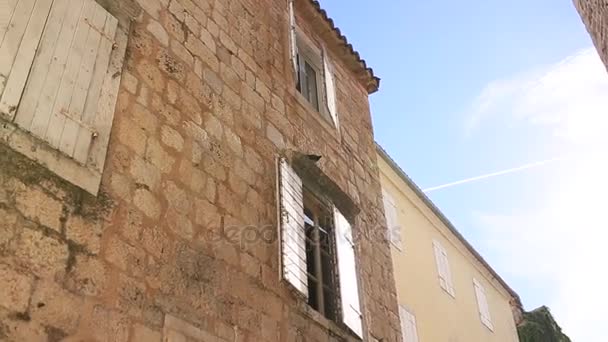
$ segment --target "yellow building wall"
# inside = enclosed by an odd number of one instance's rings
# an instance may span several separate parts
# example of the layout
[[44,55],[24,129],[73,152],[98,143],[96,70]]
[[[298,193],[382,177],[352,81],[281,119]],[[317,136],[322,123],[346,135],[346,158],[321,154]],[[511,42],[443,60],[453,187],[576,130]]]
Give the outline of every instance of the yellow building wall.
[[[383,189],[391,194],[395,201],[398,213],[398,221],[401,227],[402,251],[392,246],[392,257],[399,304],[405,306],[416,318],[417,330],[420,342],[511,342],[518,341],[515,324],[509,302],[511,298],[509,292],[500,285],[464,245],[434,214],[399,175],[379,155],[378,159]],[[433,246],[434,239],[440,242],[447,251],[455,293],[454,298],[440,287]],[[485,289],[494,331],[490,331],[481,321],[472,278],[477,279]]]

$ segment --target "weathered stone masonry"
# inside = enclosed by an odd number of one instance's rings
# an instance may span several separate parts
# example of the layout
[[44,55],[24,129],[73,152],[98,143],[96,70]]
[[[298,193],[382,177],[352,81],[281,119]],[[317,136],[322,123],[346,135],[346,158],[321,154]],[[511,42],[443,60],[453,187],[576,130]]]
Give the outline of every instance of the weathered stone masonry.
[[586,27],[590,34],[599,54],[608,69],[608,1],[604,0],[574,0],[574,3],[581,16]]
[[[354,72],[356,61],[345,62],[349,52],[310,1],[296,0],[302,28],[318,39],[327,39],[336,69],[341,130],[339,134],[316,114],[309,111],[295,93],[288,54],[287,5],[284,0],[139,0],[98,0],[124,23],[132,18],[126,59],[100,194],[95,198],[0,143],[0,341],[193,341],[340,341],[347,336],[326,326],[279,281],[278,248],[276,237],[275,157],[287,149],[322,155],[319,167],[352,198],[361,210],[355,230],[367,333],[387,341],[400,341],[399,326],[388,243],[373,233],[384,229],[367,90],[361,75]],[[245,229],[269,237],[271,242],[245,240]]]

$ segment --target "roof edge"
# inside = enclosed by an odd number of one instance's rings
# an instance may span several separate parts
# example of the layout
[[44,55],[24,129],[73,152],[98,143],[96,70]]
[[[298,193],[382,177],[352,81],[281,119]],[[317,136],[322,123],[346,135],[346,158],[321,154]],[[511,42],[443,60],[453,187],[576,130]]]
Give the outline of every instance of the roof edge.
[[348,50],[349,54],[353,56],[367,76],[367,80],[365,80],[364,85],[369,95],[379,91],[380,81],[381,79],[375,75],[373,69],[368,66],[366,62],[348,41],[346,37],[342,34],[340,29],[335,25],[334,20],[330,18],[325,10],[321,6],[319,0],[309,0],[315,9],[328,24],[336,36],[347,50]]
[[378,153],[400,177],[431,210],[465,246],[473,255],[507,291],[517,302],[518,308],[523,308],[520,297],[506,282],[475,249],[456,228],[451,222],[432,201],[415,183],[392,158],[382,147],[379,143],[375,142],[376,148]]

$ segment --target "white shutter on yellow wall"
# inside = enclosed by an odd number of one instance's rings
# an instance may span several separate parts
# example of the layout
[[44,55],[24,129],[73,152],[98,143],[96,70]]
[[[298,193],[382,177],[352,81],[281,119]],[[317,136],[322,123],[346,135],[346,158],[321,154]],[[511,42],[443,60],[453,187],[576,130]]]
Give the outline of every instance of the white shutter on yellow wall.
[[3,0],[0,9],[0,115],[12,120],[16,112],[38,45],[53,2],[52,0]]
[[308,289],[304,219],[302,181],[293,169],[284,158],[280,158],[278,163],[279,183],[279,197],[281,250],[282,274],[284,279],[296,289],[304,296],[308,297]]
[[398,216],[398,211],[395,200],[389,192],[384,189],[382,190],[383,198],[383,202],[385,211],[387,227],[390,241],[397,249],[402,250],[402,244],[401,227],[399,223]]
[[477,279],[473,279],[474,288],[479,310],[480,318],[483,324],[489,329],[493,332],[493,326],[488,303],[486,295],[485,289]]
[[453,297],[455,297],[455,293],[447,252],[440,242],[434,239],[433,244],[434,252],[437,266],[440,285],[445,291]]
[[292,63],[294,74],[297,80],[299,65],[298,67],[298,62],[297,53],[298,55],[297,42],[296,22],[295,15],[294,0],[289,0],[289,32],[290,54],[290,58]]
[[402,332],[403,342],[419,342],[417,331],[416,322],[415,316],[408,310],[404,306],[400,306],[399,310],[401,325]]
[[[128,36],[125,28],[119,27],[117,19],[93,0],[8,0],[8,12],[0,15],[0,114],[20,128],[46,143],[46,147],[62,153],[72,165],[61,164],[59,157],[53,157],[47,152],[25,154],[47,166],[52,171],[90,192],[97,195],[105,160],[121,76]],[[75,164],[85,169],[77,172]]]
[[338,118],[336,96],[335,80],[334,77],[333,68],[329,60],[327,51],[323,48],[322,55],[324,70],[325,92],[325,98],[328,111],[336,128],[338,128],[339,124]]
[[343,322],[355,333],[361,338],[363,335],[362,316],[359,295],[358,279],[356,266],[355,249],[352,232],[352,226],[338,209],[334,208],[335,230],[336,245],[338,257],[338,272],[339,276],[342,311]]

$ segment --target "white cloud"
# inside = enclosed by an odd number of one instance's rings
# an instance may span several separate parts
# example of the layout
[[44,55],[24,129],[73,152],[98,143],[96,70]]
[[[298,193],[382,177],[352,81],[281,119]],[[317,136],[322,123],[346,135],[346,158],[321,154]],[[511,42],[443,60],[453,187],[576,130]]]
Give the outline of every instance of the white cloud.
[[[531,287],[542,288],[552,296],[549,305],[565,331],[574,341],[597,342],[608,341],[608,333],[605,329],[606,318],[605,309],[608,305],[608,221],[604,214],[608,209],[608,76],[594,49],[587,49],[554,64],[504,80],[493,81],[484,89],[474,103],[466,128],[471,135],[495,122],[524,125],[553,133],[561,149],[565,145],[575,152],[573,157],[559,164],[555,177],[547,177],[546,181],[549,186],[540,205],[533,210],[515,211],[504,207],[494,212],[474,212],[474,217],[484,236],[485,249],[495,251],[498,259],[496,267],[520,279],[527,279]],[[560,154],[556,145],[550,152]]]
[[608,75],[594,48],[588,48],[558,63],[538,68],[507,79],[493,81],[486,86],[474,102],[465,128],[469,134],[482,127],[485,121],[496,117],[551,128],[556,136],[577,144],[606,142],[608,126]]

